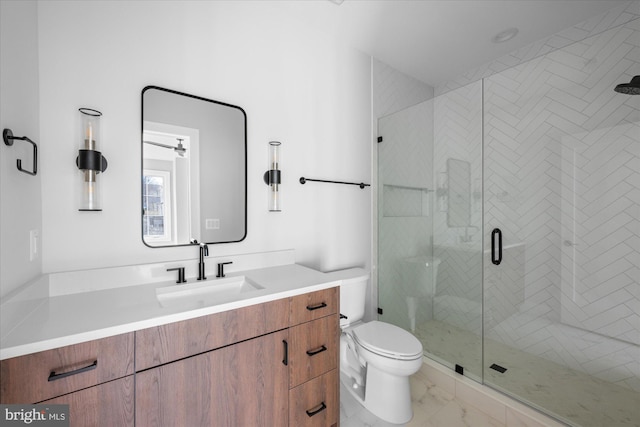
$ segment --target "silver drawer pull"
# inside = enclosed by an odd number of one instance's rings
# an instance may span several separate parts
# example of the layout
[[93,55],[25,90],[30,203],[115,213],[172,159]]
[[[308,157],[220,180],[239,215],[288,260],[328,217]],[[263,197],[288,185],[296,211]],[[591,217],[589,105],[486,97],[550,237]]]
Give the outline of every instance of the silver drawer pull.
[[313,356],[323,352],[327,350],[327,347],[323,345],[322,346],[314,350],[310,350],[306,351],[306,354],[309,356]]
[[67,372],[57,374],[52,370],[48,378],[49,383],[51,381],[57,380],[68,377],[74,375],[90,371],[97,368],[98,361],[96,359],[92,364],[78,369]]

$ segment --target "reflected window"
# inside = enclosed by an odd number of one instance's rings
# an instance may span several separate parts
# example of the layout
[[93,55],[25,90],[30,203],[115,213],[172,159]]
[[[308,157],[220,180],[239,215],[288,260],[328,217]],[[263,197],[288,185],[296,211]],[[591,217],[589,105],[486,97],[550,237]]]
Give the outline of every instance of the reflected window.
[[167,171],[149,170],[144,170],[142,190],[143,216],[143,234],[146,239],[161,242],[171,242],[172,238],[171,228],[171,210],[170,173]]

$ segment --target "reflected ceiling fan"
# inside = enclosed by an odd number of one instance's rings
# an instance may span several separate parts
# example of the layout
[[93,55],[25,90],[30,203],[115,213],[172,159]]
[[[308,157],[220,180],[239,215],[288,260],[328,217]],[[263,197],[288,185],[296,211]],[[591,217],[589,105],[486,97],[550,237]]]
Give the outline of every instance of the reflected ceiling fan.
[[177,138],[178,143],[177,147],[152,141],[143,141],[143,143],[149,144],[173,150],[181,157],[183,157],[187,150],[183,145],[182,143],[183,139],[179,138]]

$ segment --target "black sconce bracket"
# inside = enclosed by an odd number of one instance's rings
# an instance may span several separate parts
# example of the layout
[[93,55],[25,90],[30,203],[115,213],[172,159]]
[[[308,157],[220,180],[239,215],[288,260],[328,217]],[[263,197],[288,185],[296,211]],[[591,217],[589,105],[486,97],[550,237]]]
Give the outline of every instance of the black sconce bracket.
[[3,139],[6,146],[12,146],[14,140],[22,140],[32,144],[33,148],[33,171],[29,171],[22,168],[21,159],[17,159],[17,169],[20,171],[33,176],[37,175],[37,144],[26,136],[20,137],[15,137],[10,129],[7,128],[3,130]]
[[265,184],[269,185],[276,184],[280,184],[281,182],[281,171],[279,170],[270,170],[266,171],[263,177]]
[[76,159],[76,164],[79,169],[84,170],[91,170],[100,172],[104,172],[107,168],[108,164],[106,158],[98,151],[92,150],[80,149],[78,157]]

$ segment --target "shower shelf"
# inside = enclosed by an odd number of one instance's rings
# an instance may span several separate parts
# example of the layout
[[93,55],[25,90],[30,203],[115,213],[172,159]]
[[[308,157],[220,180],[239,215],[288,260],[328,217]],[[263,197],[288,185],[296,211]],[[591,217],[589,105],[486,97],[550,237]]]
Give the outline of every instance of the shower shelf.
[[411,190],[428,192],[432,192],[435,191],[426,187],[408,186],[404,185],[388,184],[383,184],[384,187],[389,187],[393,189],[400,189]]
[[411,218],[428,217],[430,209],[429,193],[434,191],[425,187],[388,184],[383,184],[382,211],[384,217]]

